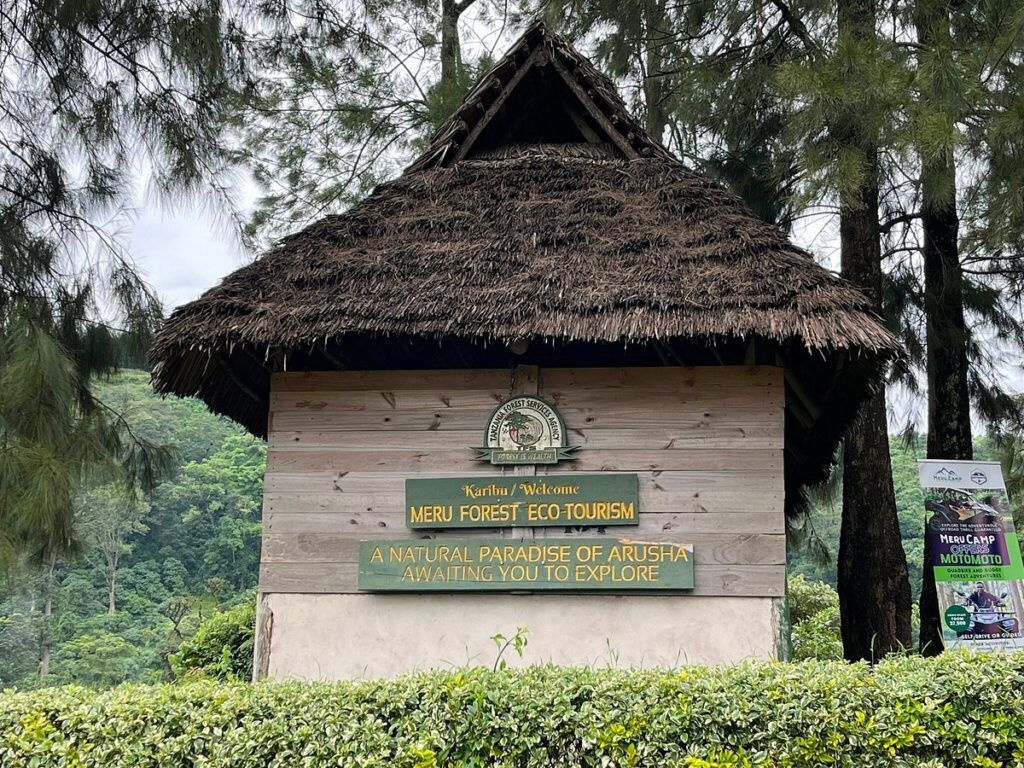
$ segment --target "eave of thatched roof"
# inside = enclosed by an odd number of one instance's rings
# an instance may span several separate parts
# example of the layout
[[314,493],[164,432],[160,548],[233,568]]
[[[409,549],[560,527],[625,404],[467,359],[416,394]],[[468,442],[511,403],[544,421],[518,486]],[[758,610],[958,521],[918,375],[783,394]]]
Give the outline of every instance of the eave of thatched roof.
[[329,217],[282,241],[261,259],[227,277],[220,285],[174,313],[158,337],[155,358],[158,364],[175,345],[224,350],[239,343],[261,348],[299,348],[356,332],[506,340],[537,337],[570,341],[640,342],[681,337],[754,336],[780,341],[795,338],[811,349],[857,349],[884,354],[896,348],[891,336],[872,315],[866,297],[795,247],[775,228],[756,218],[736,196],[677,162],[656,158],[618,159],[608,149],[586,145],[510,148],[433,170],[408,173],[387,184],[346,213]]
[[270,371],[285,368],[441,367],[506,364],[507,343],[529,340],[539,363],[551,349],[557,360],[609,365],[627,360],[626,348],[646,350],[661,361],[782,364],[787,370],[787,475],[802,482],[820,477],[839,435],[898,347],[859,291],[818,265],[775,228],[758,219],[739,198],[676,161],[631,118],[611,84],[564,41],[536,24],[478,84],[410,169],[343,214],[330,216],[278,243],[271,251],[172,315],[158,335],[152,352],[154,385],[160,392],[198,396],[260,435],[265,431]]

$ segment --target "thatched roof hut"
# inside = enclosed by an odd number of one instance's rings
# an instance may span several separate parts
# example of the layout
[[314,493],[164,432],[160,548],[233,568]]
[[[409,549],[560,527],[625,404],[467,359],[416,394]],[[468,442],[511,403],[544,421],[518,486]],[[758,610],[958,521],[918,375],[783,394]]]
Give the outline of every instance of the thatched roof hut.
[[500,367],[518,362],[567,365],[783,365],[786,370],[786,475],[789,488],[822,478],[837,440],[871,387],[878,385],[897,345],[858,290],[818,265],[775,228],[760,220],[734,195],[676,160],[630,116],[612,84],[564,40],[536,23],[476,86],[407,171],[343,214],[332,215],[283,240],[261,258],[232,274],[196,301],[176,309],[159,334],[152,354],[154,385],[159,392],[198,397],[258,435],[265,435],[271,372],[281,370],[390,369]]

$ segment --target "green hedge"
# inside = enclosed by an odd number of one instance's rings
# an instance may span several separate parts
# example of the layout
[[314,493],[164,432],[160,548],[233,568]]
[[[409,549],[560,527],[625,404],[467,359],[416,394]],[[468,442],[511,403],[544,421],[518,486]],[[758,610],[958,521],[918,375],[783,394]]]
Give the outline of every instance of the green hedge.
[[255,633],[255,598],[242,603],[227,611],[215,614],[201,623],[193,637],[184,641],[175,652],[168,657],[168,661],[176,678],[195,677],[208,677],[221,680],[251,680]]
[[871,667],[830,662],[748,664],[726,669],[688,668],[654,672],[545,668],[491,672],[478,669],[416,675],[389,681],[328,684],[220,684],[204,682],[154,687],[126,686],[99,693],[73,687],[0,695],[0,766],[147,766],[169,768],[369,766],[424,768],[431,766],[813,766],[1011,766],[1024,764],[1024,655],[993,657],[956,654],[934,660],[900,659]]

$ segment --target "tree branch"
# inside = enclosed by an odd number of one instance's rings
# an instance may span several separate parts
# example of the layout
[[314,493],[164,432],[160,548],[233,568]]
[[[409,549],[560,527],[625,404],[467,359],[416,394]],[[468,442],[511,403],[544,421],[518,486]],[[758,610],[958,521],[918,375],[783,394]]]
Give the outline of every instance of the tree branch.
[[788,26],[799,39],[810,49],[814,51],[819,51],[819,46],[811,37],[805,25],[801,19],[795,15],[786,3],[782,0],[771,0],[772,4],[778,9]]
[[911,212],[894,217],[879,225],[881,234],[888,234],[894,227],[904,223],[908,223],[921,218],[921,212]]

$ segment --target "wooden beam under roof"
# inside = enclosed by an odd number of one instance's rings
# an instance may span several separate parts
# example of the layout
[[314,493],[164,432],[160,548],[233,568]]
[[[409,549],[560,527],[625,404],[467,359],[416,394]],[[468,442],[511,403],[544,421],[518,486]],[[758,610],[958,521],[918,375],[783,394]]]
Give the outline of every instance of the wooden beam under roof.
[[622,133],[617,130],[611,121],[584,90],[576,78],[557,57],[552,57],[552,64],[563,80],[594,120],[612,140],[628,159],[638,159],[639,154]]
[[509,96],[532,68],[547,60],[547,53],[544,46],[539,46],[534,49],[497,96],[461,143],[456,153],[453,161],[457,162],[464,159],[487,126],[497,114],[507,101]]

